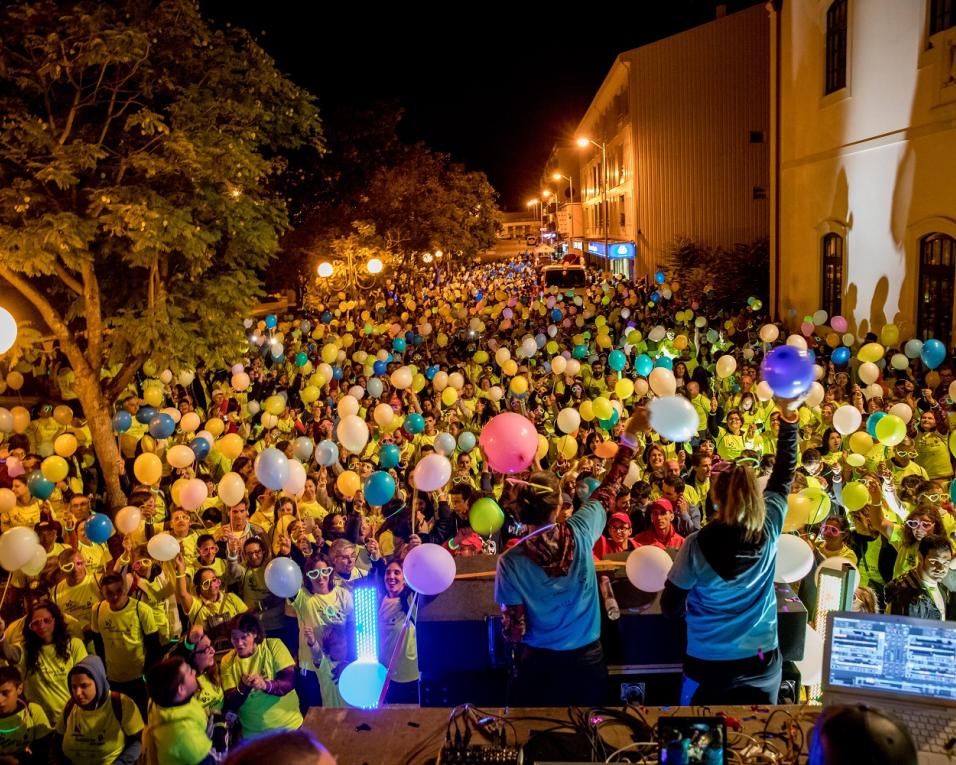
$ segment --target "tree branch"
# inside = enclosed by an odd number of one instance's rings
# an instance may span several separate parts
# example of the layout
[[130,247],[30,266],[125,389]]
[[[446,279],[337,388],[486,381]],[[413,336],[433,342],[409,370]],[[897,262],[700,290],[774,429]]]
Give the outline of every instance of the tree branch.
[[102,315],[99,286],[94,266],[91,260],[84,260],[81,264],[81,268],[85,315],[87,334],[87,358],[92,369],[100,370],[103,364],[103,332]]
[[61,263],[57,262],[54,267],[57,276],[69,289],[79,296],[83,296],[83,288],[80,282],[74,277],[68,273],[66,269]]
[[135,374],[142,366],[148,358],[144,353],[127,361],[120,370],[116,376],[111,379],[104,391],[104,395],[109,403],[114,403],[119,396],[132,380]]

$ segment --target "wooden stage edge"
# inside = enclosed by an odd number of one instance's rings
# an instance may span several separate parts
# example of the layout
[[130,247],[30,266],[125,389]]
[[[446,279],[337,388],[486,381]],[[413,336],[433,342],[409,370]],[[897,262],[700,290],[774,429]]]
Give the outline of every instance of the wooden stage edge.
[[[311,708],[303,725],[331,751],[339,765],[422,765],[434,760],[444,741],[445,731],[451,710],[447,708],[423,708],[408,706],[395,706],[377,710]],[[822,707],[811,705],[782,705],[761,707],[739,706],[713,707],[636,707],[650,725],[655,725],[658,719],[670,716],[713,716],[720,713],[740,722],[744,736],[735,734],[728,723],[728,740],[732,748],[739,750],[751,742],[746,737],[763,732],[769,720],[768,732],[781,736],[793,720],[797,721],[803,734],[802,749],[805,754],[809,746],[811,729]],[[541,720],[521,720],[522,717],[546,717],[558,723],[570,721],[566,708],[512,708],[506,717],[513,720],[520,744],[524,744],[531,732],[549,727]],[[604,722],[599,731],[608,744],[620,747],[631,743],[630,731],[620,723]],[[481,708],[486,713],[505,715],[501,708]],[[771,742],[785,750],[786,740],[774,737]],[[474,736],[472,744],[485,743],[480,736]]]

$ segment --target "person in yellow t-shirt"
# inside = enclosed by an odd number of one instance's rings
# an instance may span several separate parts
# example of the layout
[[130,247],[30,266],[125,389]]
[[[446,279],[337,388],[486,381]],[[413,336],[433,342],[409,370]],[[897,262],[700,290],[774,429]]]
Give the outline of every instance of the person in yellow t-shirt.
[[317,483],[317,475],[309,475],[305,482],[302,496],[297,502],[300,515],[303,518],[312,517],[319,525],[329,511],[318,502],[316,493]]
[[198,568],[192,579],[195,595],[188,591],[185,561],[181,553],[175,560],[176,578],[176,598],[186,614],[191,625],[201,625],[217,647],[224,646],[228,638],[226,630],[229,621],[235,616],[246,611],[247,607],[240,597],[233,593],[223,591],[221,578],[211,568]]
[[5,530],[20,526],[34,528],[36,524],[40,522],[41,516],[42,502],[33,498],[24,477],[17,477],[12,480],[12,490],[17,499],[14,507],[0,515],[0,529]]
[[295,690],[295,664],[289,651],[279,639],[266,637],[261,625],[254,614],[244,613],[235,618],[230,626],[233,649],[223,658],[221,669],[226,708],[237,710],[244,738],[249,739],[280,730],[296,730],[303,724],[303,718],[299,710],[299,700]]
[[[22,644],[18,645],[9,640],[0,640],[0,655],[13,665],[17,666],[24,682],[25,697],[28,701],[41,707],[49,719],[59,719],[69,699],[67,680],[68,673],[78,662],[87,656],[87,651],[82,641],[69,635],[65,621],[59,609],[52,603],[37,602],[30,607],[25,618],[26,628],[23,633]],[[0,635],[5,630],[4,622],[0,618]]]
[[0,667],[0,746],[0,759],[12,758],[13,763],[47,762],[48,756],[48,748],[52,731],[48,716],[40,705],[22,699],[23,685],[20,671],[14,666]]
[[133,765],[138,759],[141,752],[141,736],[144,725],[141,714],[132,699],[111,689],[102,660],[97,656],[87,656],[70,671],[68,678],[71,699],[57,725],[53,745],[55,762],[65,758],[73,763],[87,765]]
[[101,600],[99,584],[95,576],[88,570],[85,558],[80,551],[69,548],[60,554],[58,561],[59,570],[67,575],[51,590],[51,600],[66,614],[78,620],[84,630],[90,627],[93,607]]
[[159,765],[197,765],[208,760],[212,747],[212,742],[207,735],[207,718],[205,709],[196,697],[199,689],[196,671],[182,656],[173,656],[150,668],[147,678],[147,685],[152,703],[150,707],[147,727],[144,732],[143,748],[148,762],[155,762]]

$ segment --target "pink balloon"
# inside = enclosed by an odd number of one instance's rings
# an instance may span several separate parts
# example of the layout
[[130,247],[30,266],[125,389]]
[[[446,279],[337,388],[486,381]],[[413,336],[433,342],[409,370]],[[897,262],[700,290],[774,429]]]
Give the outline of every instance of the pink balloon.
[[15,478],[24,475],[25,471],[19,458],[15,457],[8,457],[6,462],[8,475],[11,478]]
[[808,337],[813,334],[814,327],[813,322],[801,322],[801,331],[804,336]]
[[483,428],[480,435],[479,442],[491,468],[496,472],[510,474],[518,473],[528,468],[534,459],[538,446],[538,435],[534,424],[520,414],[505,412],[494,417]]
[[191,478],[182,489],[180,493],[181,506],[188,511],[193,511],[199,508],[208,496],[208,488],[203,480],[196,478]]
[[838,315],[831,318],[831,326],[833,330],[839,333],[843,333],[847,331],[848,327],[848,321],[842,316]]
[[452,469],[448,458],[443,455],[432,453],[422,458],[417,464],[413,474],[413,484],[420,491],[430,492],[440,490],[451,478]]

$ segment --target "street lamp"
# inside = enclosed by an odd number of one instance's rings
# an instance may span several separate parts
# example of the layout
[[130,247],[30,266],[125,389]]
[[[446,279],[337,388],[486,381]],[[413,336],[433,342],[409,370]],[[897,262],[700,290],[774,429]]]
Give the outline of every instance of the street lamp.
[[12,315],[4,308],[0,306],[0,354],[3,354],[10,350],[16,340],[18,329],[16,321]]
[[351,252],[348,252],[344,260],[335,262],[323,261],[318,265],[317,273],[321,281],[332,290],[355,292],[367,290],[374,284],[375,277],[383,271],[385,264],[378,258],[371,258],[364,264],[364,268],[360,268]]
[[[539,217],[540,222],[543,223],[543,209],[541,209],[541,203],[539,199],[533,198],[526,203],[529,208],[539,207],[539,213],[533,213],[535,217]],[[540,228],[538,234],[540,236]]]
[[576,142],[578,146],[584,148],[590,144],[601,149],[602,158],[603,191],[604,221],[604,240],[605,248],[604,252],[606,260],[608,256],[608,224],[609,220],[608,195],[608,172],[606,154],[606,143],[598,143],[586,137],[579,137]]
[[555,171],[552,176],[552,180],[559,181],[563,179],[568,181],[569,185],[571,209],[569,213],[569,239],[571,239],[571,247],[573,250],[573,224],[574,210],[573,206],[574,202],[573,196],[573,178],[564,175],[558,171]]

